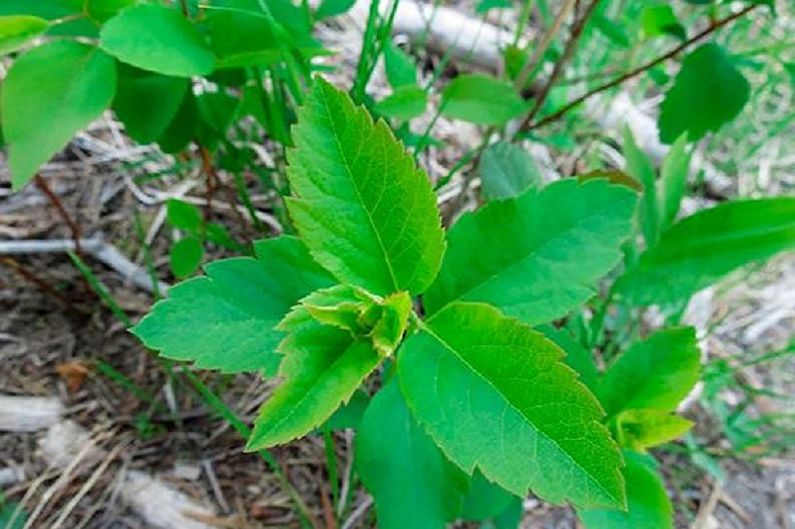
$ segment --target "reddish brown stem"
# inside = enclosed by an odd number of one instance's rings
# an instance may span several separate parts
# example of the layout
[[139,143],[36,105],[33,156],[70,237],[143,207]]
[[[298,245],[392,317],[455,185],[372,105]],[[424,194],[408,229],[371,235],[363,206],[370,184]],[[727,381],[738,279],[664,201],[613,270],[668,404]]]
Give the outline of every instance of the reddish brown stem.
[[71,233],[75,247],[75,251],[78,255],[82,255],[80,244],[81,231],[77,223],[68,213],[60,200],[49,186],[44,178],[39,174],[35,174],[34,181],[36,185],[45,195],[58,212],[62,219],[67,225]]
[[49,283],[21,265],[20,263],[13,259],[8,257],[0,258],[0,263],[7,266],[12,269],[25,279],[36,286],[40,290],[46,294],[51,296],[56,299],[64,305],[76,311],[70,300],[57,290]]
[[691,45],[712,33],[718,29],[743,16],[761,4],[752,4],[738,12],[714,22],[708,27],[682,43],[668,52],[628,72],[587,92],[552,114],[531,125],[529,119],[525,120],[519,130],[532,130],[545,125],[558,119],[583,102],[593,96],[614,87],[651,69],[669,59],[674,57]]
[[204,212],[205,220],[209,220],[212,213],[212,203],[215,192],[215,188],[217,181],[217,175],[208,149],[202,145],[199,145],[199,152],[201,157],[202,169],[205,175],[206,191],[205,189],[206,204],[204,208]]

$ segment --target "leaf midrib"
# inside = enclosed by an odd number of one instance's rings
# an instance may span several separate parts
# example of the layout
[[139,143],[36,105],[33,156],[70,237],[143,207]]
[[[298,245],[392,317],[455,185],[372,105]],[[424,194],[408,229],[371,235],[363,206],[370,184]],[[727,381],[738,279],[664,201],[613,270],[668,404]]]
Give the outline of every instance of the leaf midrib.
[[562,453],[591,481],[596,484],[603,493],[608,497],[619,500],[596,479],[568,452],[554,439],[549,436],[546,432],[537,426],[534,422],[515,406],[511,402],[493,383],[478,370],[476,369],[449,344],[433,331],[431,327],[427,324],[422,326],[423,331],[427,333],[439,342],[445,349],[449,351],[460,361],[498,394],[505,404],[505,408],[510,408],[522,417],[536,431],[547,440],[551,443]]
[[[392,287],[395,291],[399,289],[398,282],[383,241],[379,232],[376,227],[370,211],[367,209],[357,182],[351,170],[351,165],[344,150],[336,124],[331,112],[331,107],[328,100],[325,87],[320,90],[322,96],[324,105],[324,109],[333,132],[332,136],[346,172],[354,190],[360,206],[366,217],[384,258],[384,261],[392,283]],[[375,139],[377,131],[376,124],[373,122],[373,133],[371,137]]]

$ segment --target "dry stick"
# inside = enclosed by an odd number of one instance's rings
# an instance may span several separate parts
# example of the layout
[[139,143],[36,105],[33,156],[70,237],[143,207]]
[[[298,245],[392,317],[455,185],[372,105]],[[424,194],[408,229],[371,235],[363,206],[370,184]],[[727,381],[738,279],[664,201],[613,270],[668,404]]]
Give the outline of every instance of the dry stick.
[[576,18],[571,30],[571,34],[567,42],[562,55],[556,62],[552,72],[536,98],[536,102],[531,110],[523,120],[517,130],[523,130],[532,120],[542,108],[550,92],[552,87],[562,72],[565,65],[570,58],[573,52],[587,22],[600,0],[592,0],[586,7],[582,15]]
[[519,130],[533,130],[558,119],[575,107],[591,97],[618,85],[650,69],[675,56],[691,45],[738,18],[743,16],[761,4],[752,4],[738,12],[715,22],[705,29],[663,55],[622,75],[587,92],[559,110],[534,124],[530,125],[530,119],[525,119]]
[[9,267],[16,271],[19,275],[33,284],[46,294],[51,296],[59,301],[66,307],[76,312],[80,313],[70,300],[57,290],[50,284],[32,272],[28,270],[15,260],[9,257],[1,257],[0,263]]
[[81,234],[79,226],[66,210],[60,200],[50,188],[43,177],[39,174],[36,174],[34,178],[35,183],[39,189],[43,192],[51,203],[56,209],[61,217],[68,226],[75,244],[75,252],[82,255],[80,244],[80,240]]
[[562,24],[565,19],[574,6],[576,0],[566,0],[566,2],[558,14],[552,25],[535,48],[532,55],[525,65],[516,79],[515,86],[517,90],[522,90],[527,82],[528,78],[538,62],[546,51],[551,43],[555,35],[559,31]]

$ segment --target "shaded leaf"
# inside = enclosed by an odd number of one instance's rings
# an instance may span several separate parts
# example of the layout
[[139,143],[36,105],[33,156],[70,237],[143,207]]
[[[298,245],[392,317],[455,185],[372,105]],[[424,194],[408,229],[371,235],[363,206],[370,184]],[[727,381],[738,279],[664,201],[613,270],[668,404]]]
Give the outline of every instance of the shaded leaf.
[[407,339],[398,354],[398,372],[401,389],[413,414],[450,459],[470,474],[477,468],[489,479],[516,495],[524,496],[528,489],[542,499],[555,503],[567,501],[583,506],[623,506],[624,497],[620,455],[608,432],[600,422],[603,413],[597,401],[576,379],[575,373],[561,362],[563,353],[557,346],[526,325],[504,316],[491,306],[477,303],[454,303],[433,316],[419,333]]
[[9,165],[14,189],[19,189],[33,177],[41,165],[65,146],[74,134],[88,125],[110,106],[116,85],[116,70],[113,59],[94,47],[72,41],[54,41],[30,50],[15,61],[3,83],[2,118],[5,138],[9,146]]
[[656,246],[643,253],[636,264],[617,283],[617,291],[623,294],[627,302],[640,305],[680,303],[697,291],[717,281],[729,272],[747,264],[767,259],[780,252],[795,248],[795,198],[783,197],[752,200],[742,199],[723,203],[715,207],[700,211],[681,220],[664,233]]
[[422,292],[436,276],[444,249],[444,237],[431,185],[424,171],[416,167],[412,158],[397,141],[384,121],[374,122],[363,108],[355,106],[348,95],[319,77],[304,106],[299,111],[298,124],[292,129],[296,147],[288,152],[288,176],[295,196],[287,199],[288,208],[297,229],[315,259],[341,281],[362,287],[375,294],[384,295],[401,290],[416,294]]
[[273,374],[281,359],[275,349],[285,334],[273,328],[297,301],[312,291],[332,284],[331,278],[312,260],[303,244],[296,238],[284,236],[255,243],[256,259],[244,257],[216,261],[205,266],[207,275],[182,282],[169,290],[169,297],[155,304],[150,313],[130,330],[148,347],[158,351],[162,356],[176,360],[193,361],[197,367],[232,372],[265,370]]
[[578,373],[581,382],[590,390],[594,392],[597,390],[600,375],[592,353],[586,349],[564,329],[557,329],[549,325],[544,325],[536,329],[560,347],[566,354],[564,362]]
[[493,304],[506,313],[533,324],[545,323],[562,316],[594,294],[597,280],[613,268],[621,259],[620,245],[629,234],[636,201],[635,193],[625,187],[612,185],[601,179],[579,184],[576,179],[564,179],[540,189],[530,189],[517,198],[489,203],[476,212],[463,215],[448,233],[448,248],[439,276],[423,298],[427,313],[433,313],[455,300],[481,301]]
[[442,529],[457,517],[467,486],[467,478],[456,466],[449,462],[411,415],[398,388],[397,380],[393,380],[377,393],[366,410],[356,437],[356,468],[363,482],[375,499],[379,527],[383,529]]
[[465,497],[458,517],[467,521],[484,521],[499,515],[508,508],[517,497],[485,478],[481,472],[476,470],[469,481],[469,488]]
[[541,185],[541,178],[534,160],[527,151],[516,145],[501,141],[490,146],[483,152],[478,170],[481,180],[483,197],[487,200],[501,200],[518,196],[529,187]]
[[640,218],[642,230],[647,246],[654,245],[658,239],[660,214],[658,207],[656,180],[656,173],[654,167],[648,157],[636,144],[632,133],[627,126],[624,130],[624,142],[623,146],[626,163],[626,170],[627,174],[642,184],[643,189],[638,212]]

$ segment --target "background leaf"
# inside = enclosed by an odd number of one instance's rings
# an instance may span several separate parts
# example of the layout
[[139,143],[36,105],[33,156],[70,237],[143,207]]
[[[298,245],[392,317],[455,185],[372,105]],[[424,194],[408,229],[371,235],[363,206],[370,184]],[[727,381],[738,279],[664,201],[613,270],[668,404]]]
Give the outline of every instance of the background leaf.
[[635,343],[620,355],[615,360],[607,369],[602,380],[598,394],[608,416],[613,416],[624,410],[639,409],[673,410],[688,393],[699,379],[700,371],[700,352],[693,327],[667,329],[657,332],[646,339]]
[[49,26],[48,21],[38,17],[26,15],[15,15],[13,16],[0,16],[0,54],[6,54],[16,50],[27,42],[44,33]]
[[468,484],[466,476],[454,465],[448,461],[411,415],[398,388],[398,382],[394,379],[377,393],[366,410],[356,437],[356,468],[364,484],[375,499],[379,527],[383,529],[443,529],[457,517]]
[[600,422],[602,411],[597,401],[577,380],[573,371],[561,363],[563,353],[558,347],[528,326],[503,315],[488,305],[476,303],[455,303],[433,316],[422,331],[406,340],[398,354],[398,372],[401,389],[412,412],[450,459],[470,474],[477,468],[489,479],[516,495],[524,496],[529,488],[542,499],[555,503],[567,501],[583,506],[622,506],[624,498],[620,455],[608,432]]
[[192,204],[176,199],[170,199],[166,201],[167,215],[167,219],[170,225],[176,228],[192,232],[198,231],[203,223],[202,212]]
[[481,472],[476,470],[469,481],[469,488],[463,502],[459,517],[467,521],[484,521],[499,515],[508,508],[517,497],[485,478]]
[[438,278],[425,295],[424,302],[428,312],[433,313],[454,300],[479,301],[491,303],[506,313],[532,324],[545,323],[562,316],[594,294],[596,281],[618,263],[621,256],[619,246],[629,234],[636,201],[636,194],[625,187],[612,185],[604,180],[593,180],[580,184],[574,179],[564,179],[540,189],[531,189],[514,199],[489,203],[476,212],[463,215],[448,233],[448,249]]
[[191,275],[200,267],[204,251],[202,243],[198,237],[193,236],[189,236],[181,239],[174,243],[170,250],[170,267],[174,275],[179,278],[183,278]]
[[67,144],[74,134],[88,125],[110,106],[116,85],[116,69],[112,59],[94,47],[72,41],[53,41],[29,51],[14,62],[3,84],[2,118],[5,138],[9,146],[9,165],[14,189],[19,189],[31,179],[42,165]]
[[541,185],[541,178],[534,160],[526,150],[516,145],[503,141],[491,145],[483,152],[478,170],[481,181],[481,191],[485,200],[499,200],[517,197],[529,187]]
[[296,227],[316,260],[341,281],[360,286],[373,293],[383,295],[402,290],[416,294],[423,291],[436,276],[444,249],[444,240],[434,194],[425,172],[415,166],[413,159],[396,140],[386,124],[381,121],[374,123],[364,108],[355,106],[348,95],[318,77],[293,131],[296,147],[288,153],[288,175],[295,197],[287,199],[288,208]]
[[310,258],[306,249],[297,238],[283,236],[256,243],[257,259],[241,257],[216,261],[205,266],[207,275],[183,282],[169,289],[169,298],[156,303],[149,314],[130,330],[148,347],[159,351],[162,356],[176,360],[193,361],[197,367],[232,372],[265,370],[273,374],[280,360],[275,350],[284,335],[273,328],[298,300],[316,289],[330,286],[334,281]]
[[673,509],[662,481],[656,470],[656,464],[651,457],[624,450],[624,457],[627,464],[624,473],[627,485],[627,495],[628,511],[602,509],[593,510],[579,509],[578,514],[586,529],[673,529]]
[[387,80],[394,90],[404,86],[417,86],[417,69],[412,57],[405,52],[390,40],[384,49],[384,57]]
[[731,271],[744,265],[769,258],[779,252],[795,248],[795,198],[782,197],[752,200],[742,199],[723,203],[715,207],[700,211],[680,221],[663,234],[658,245],[644,252],[635,266],[628,270],[617,284],[617,290],[625,296],[627,302],[640,305],[680,303],[697,291],[715,282]]
[[395,89],[390,95],[375,104],[374,109],[377,113],[385,115],[394,118],[406,120],[416,117],[424,113],[427,105],[427,94],[421,87],[405,85]]
[[315,15],[316,20],[322,20],[322,19],[340,15],[345,13],[352,8],[355,3],[355,0],[323,0],[318,9],[316,10]]
[[698,141],[708,132],[717,130],[725,123],[735,118],[740,112],[748,100],[750,92],[750,85],[743,75],[735,68],[731,58],[723,48],[713,42],[701,46],[686,56],[672,87],[666,94],[661,106],[659,125],[661,142],[670,143],[686,131],[690,141]]
[[215,62],[212,52],[197,29],[177,10],[157,4],[141,4],[127,8],[106,23],[100,33],[100,44],[103,50],[124,62],[142,69],[173,76],[186,77],[197,75],[207,75],[213,71]]
[[660,214],[658,210],[658,203],[656,189],[656,175],[654,167],[648,157],[636,144],[632,133],[629,128],[625,126],[624,133],[624,154],[626,162],[626,170],[627,174],[642,184],[643,188],[638,212],[645,241],[648,247],[655,244],[658,238]]
[[684,133],[678,138],[665,157],[662,163],[660,179],[660,191],[658,195],[658,206],[660,217],[659,223],[661,232],[665,230],[674,222],[679,211],[681,201],[687,190],[687,181],[691,155],[687,148],[687,138]]
[[442,113],[451,118],[486,125],[502,125],[522,114],[527,108],[527,104],[513,88],[511,84],[484,74],[466,74],[455,77],[442,91]]

